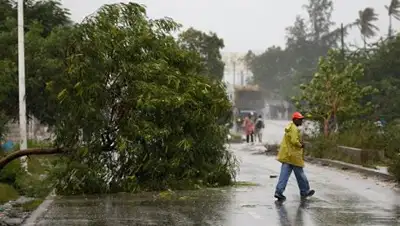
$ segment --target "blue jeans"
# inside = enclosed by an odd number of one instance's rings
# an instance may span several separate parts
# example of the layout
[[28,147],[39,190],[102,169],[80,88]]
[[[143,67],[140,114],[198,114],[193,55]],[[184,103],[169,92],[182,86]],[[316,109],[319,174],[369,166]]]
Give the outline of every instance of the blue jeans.
[[304,172],[302,167],[300,167],[285,163],[282,163],[281,168],[279,179],[276,188],[276,193],[281,194],[285,191],[286,186],[292,172],[293,170],[295,175],[300,191],[300,195],[303,196],[307,195],[310,189],[309,183],[307,178]]

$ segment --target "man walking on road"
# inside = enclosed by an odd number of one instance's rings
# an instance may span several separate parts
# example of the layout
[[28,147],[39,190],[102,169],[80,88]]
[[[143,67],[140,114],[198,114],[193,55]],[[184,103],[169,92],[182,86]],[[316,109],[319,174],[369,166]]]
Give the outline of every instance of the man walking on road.
[[280,145],[280,149],[277,158],[278,161],[282,163],[281,168],[280,174],[276,188],[274,197],[282,201],[286,199],[286,198],[283,194],[292,171],[294,172],[300,191],[300,194],[302,198],[308,197],[312,196],[315,192],[314,190],[310,190],[310,186],[307,178],[303,170],[304,164],[304,145],[301,138],[300,131],[298,127],[302,125],[304,117],[301,113],[295,112],[292,117],[292,121],[287,125],[285,129],[285,133],[282,141]]
[[255,135],[259,142],[262,143],[262,131],[265,127],[264,122],[261,115],[259,115],[255,123]]

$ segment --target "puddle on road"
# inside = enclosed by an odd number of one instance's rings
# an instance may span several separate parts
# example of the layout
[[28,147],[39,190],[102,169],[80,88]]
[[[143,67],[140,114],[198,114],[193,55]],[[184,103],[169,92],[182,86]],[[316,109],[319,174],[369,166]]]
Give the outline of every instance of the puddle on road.
[[221,190],[213,189],[204,189],[206,190],[186,191],[179,191],[168,193],[145,193],[133,195],[131,194],[121,194],[102,196],[93,196],[61,197],[56,199],[47,213],[45,214],[37,225],[56,225],[60,226],[67,225],[94,225],[98,226],[107,225],[113,226],[124,225],[189,225],[214,225],[215,222],[224,222],[224,218],[225,208],[230,205],[230,193],[225,189]]
[[[289,200],[279,205],[274,205],[273,197],[262,195],[266,193],[263,187],[243,187],[233,188],[209,189],[190,191],[177,191],[163,194],[163,193],[120,194],[101,196],[92,196],[60,197],[56,199],[49,210],[40,220],[37,225],[48,226],[73,226],[87,225],[100,226],[145,225],[179,225],[186,226],[197,225],[204,226],[213,225],[229,226],[250,225],[254,226],[277,225],[285,225],[308,226],[319,225],[323,226],[330,225],[399,225],[400,213],[400,206],[395,206],[390,210],[383,211],[382,208],[360,199],[349,199],[349,202],[357,202],[352,205],[339,198],[329,202],[314,197],[307,201]],[[247,190],[247,192],[237,192],[242,190]]]

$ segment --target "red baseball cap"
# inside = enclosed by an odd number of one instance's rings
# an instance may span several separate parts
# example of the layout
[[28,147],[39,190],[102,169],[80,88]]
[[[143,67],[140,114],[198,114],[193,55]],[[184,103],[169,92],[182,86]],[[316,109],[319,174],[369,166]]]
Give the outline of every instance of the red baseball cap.
[[299,112],[294,112],[292,116],[292,119],[304,119],[304,116]]

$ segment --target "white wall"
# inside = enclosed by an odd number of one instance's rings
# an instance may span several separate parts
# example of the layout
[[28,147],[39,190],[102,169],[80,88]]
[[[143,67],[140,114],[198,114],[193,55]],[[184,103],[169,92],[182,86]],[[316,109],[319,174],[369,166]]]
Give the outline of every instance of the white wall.
[[[39,140],[43,140],[47,139],[51,137],[51,133],[48,132],[48,127],[44,125],[41,125],[38,120],[34,119],[28,121],[27,129],[27,133],[28,139]],[[10,140],[15,143],[19,143],[20,141],[19,125],[18,121],[14,122],[10,122],[8,125],[8,131],[5,137],[6,140]]]

